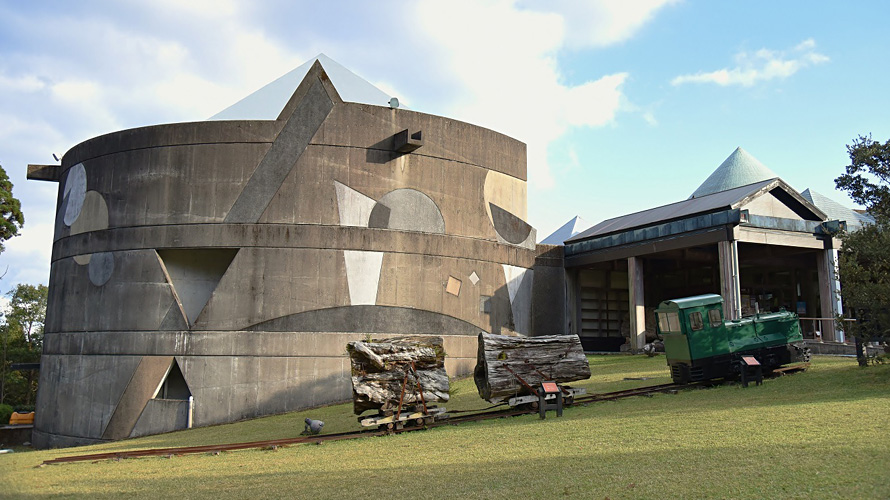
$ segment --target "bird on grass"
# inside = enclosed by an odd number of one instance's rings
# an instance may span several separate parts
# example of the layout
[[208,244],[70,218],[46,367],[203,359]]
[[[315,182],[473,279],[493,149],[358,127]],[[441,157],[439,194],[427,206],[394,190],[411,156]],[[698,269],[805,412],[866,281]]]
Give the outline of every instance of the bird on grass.
[[315,435],[320,434],[324,425],[323,421],[307,418],[306,417],[304,431],[300,434],[305,435]]

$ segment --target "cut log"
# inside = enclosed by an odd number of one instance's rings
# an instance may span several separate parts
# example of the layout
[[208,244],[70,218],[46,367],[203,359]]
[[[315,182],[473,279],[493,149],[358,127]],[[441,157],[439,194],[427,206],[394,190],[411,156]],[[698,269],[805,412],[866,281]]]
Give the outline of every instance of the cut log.
[[589,364],[577,335],[566,335],[531,337],[518,337],[480,333],[478,340],[477,363],[474,372],[474,378],[480,397],[495,404],[517,395],[529,395],[534,393],[528,386],[535,389],[540,385],[541,381],[548,380],[565,383],[589,378],[591,374]]
[[[409,336],[378,340],[349,342],[346,347],[350,357],[353,393],[354,413],[359,415],[368,410],[397,410],[401,398],[403,407],[422,404],[419,382],[423,399],[427,404],[449,401],[449,378],[444,367],[445,354],[442,336]],[[402,396],[403,383],[405,388]]]

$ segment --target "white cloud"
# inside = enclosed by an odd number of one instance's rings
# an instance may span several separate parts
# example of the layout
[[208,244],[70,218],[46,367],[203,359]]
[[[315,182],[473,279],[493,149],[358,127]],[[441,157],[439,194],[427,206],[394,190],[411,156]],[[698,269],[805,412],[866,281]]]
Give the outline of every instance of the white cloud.
[[24,75],[17,77],[8,77],[0,74],[0,91],[7,92],[27,92],[25,93],[35,92],[41,90],[46,86],[44,82],[34,75]]
[[[536,188],[549,188],[555,184],[547,158],[547,147],[573,127],[600,127],[611,123],[627,103],[622,88],[629,75],[623,72],[605,75],[597,79],[577,84],[568,83],[557,62],[559,52],[571,47],[597,47],[625,40],[650,19],[656,10],[672,1],[650,1],[627,3],[606,1],[580,5],[568,2],[534,4],[525,10],[512,0],[481,2],[425,2],[420,5],[418,15],[424,32],[434,40],[448,66],[447,74],[459,89],[447,111],[449,115],[502,132],[527,143],[529,183]],[[461,26],[458,34],[454,26]]]
[[702,72],[677,76],[670,83],[675,86],[687,83],[712,83],[723,86],[738,85],[749,87],[761,82],[790,77],[801,69],[814,65],[821,64],[829,61],[828,57],[814,51],[816,45],[814,39],[806,39],[789,51],[777,51],[766,49],[760,49],[752,54],[744,51],[735,56],[737,66],[709,72]]
[[[386,0],[342,6],[316,4],[306,16],[307,6],[285,3],[269,8],[244,0],[157,1],[113,4],[100,9],[75,3],[65,4],[48,15],[22,7],[4,20],[24,35],[4,48],[0,61],[0,140],[5,144],[2,161],[13,179],[27,219],[21,236],[9,241],[0,259],[0,269],[11,266],[5,283],[46,281],[48,270],[56,186],[23,181],[26,163],[51,163],[51,153],[61,154],[82,140],[118,129],[184,120],[199,120],[211,116],[322,51],[419,111],[445,115],[497,130],[527,143],[530,189],[553,186],[547,148],[574,127],[603,127],[615,122],[622,112],[640,112],[628,105],[623,89],[629,75],[620,70],[581,81],[570,81],[557,59],[565,51],[600,47],[623,42],[636,33],[662,8],[676,0],[523,2],[506,0],[404,3]],[[391,22],[395,11],[398,21],[382,32],[374,15]],[[570,166],[583,169],[584,160],[569,152]]]
[[26,227],[28,231],[21,230],[20,235],[7,240],[4,244],[5,248],[0,269],[0,273],[7,272],[2,282],[2,286],[10,288],[16,283],[47,284],[49,279],[48,267],[51,257],[54,221],[34,223],[28,220],[28,216],[26,213]]
[[680,0],[605,0],[587,1],[565,0],[550,0],[546,2],[530,2],[531,5],[539,5],[545,10],[560,13],[565,21],[566,31],[566,45],[571,48],[603,47],[628,40],[653,18],[657,11],[663,7],[679,3]]
[[795,51],[808,51],[814,49],[816,45],[814,39],[810,38],[803,41],[794,48]]
[[658,122],[656,118],[652,112],[650,111],[645,111],[642,116],[648,125],[653,126],[657,126]]

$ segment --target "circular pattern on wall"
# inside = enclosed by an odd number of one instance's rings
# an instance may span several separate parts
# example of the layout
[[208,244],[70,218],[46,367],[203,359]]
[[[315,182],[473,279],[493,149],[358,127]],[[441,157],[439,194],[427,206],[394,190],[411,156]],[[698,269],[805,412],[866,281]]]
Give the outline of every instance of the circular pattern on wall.
[[[107,205],[102,195],[95,191],[88,191],[85,195],[79,217],[74,222],[71,226],[70,234],[73,235],[88,232],[107,229],[109,224],[109,218]],[[75,261],[81,265],[89,264],[91,257],[89,253],[84,255],[78,255],[74,257]]]
[[63,193],[63,198],[61,210],[64,210],[63,222],[70,227],[80,215],[86,193],[86,177],[85,168],[81,162],[69,169]]
[[89,267],[88,269],[90,282],[97,286],[102,286],[110,280],[114,270],[114,258],[112,252],[101,252],[92,254],[89,260]]
[[414,189],[405,188],[392,191],[380,198],[372,210],[369,218],[368,227],[444,234],[445,230],[445,224],[442,214],[435,202],[427,195]]

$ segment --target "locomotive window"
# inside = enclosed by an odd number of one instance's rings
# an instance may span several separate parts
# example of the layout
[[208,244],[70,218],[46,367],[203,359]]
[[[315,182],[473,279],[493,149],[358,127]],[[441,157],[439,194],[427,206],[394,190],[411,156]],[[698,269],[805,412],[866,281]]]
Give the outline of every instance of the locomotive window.
[[661,332],[680,332],[679,318],[677,313],[658,313],[659,328]]
[[720,312],[718,309],[712,309],[708,311],[709,319],[711,327],[718,327],[722,325],[722,320]]
[[694,312],[689,314],[690,326],[691,330],[696,331],[704,329],[702,315],[700,312]]

